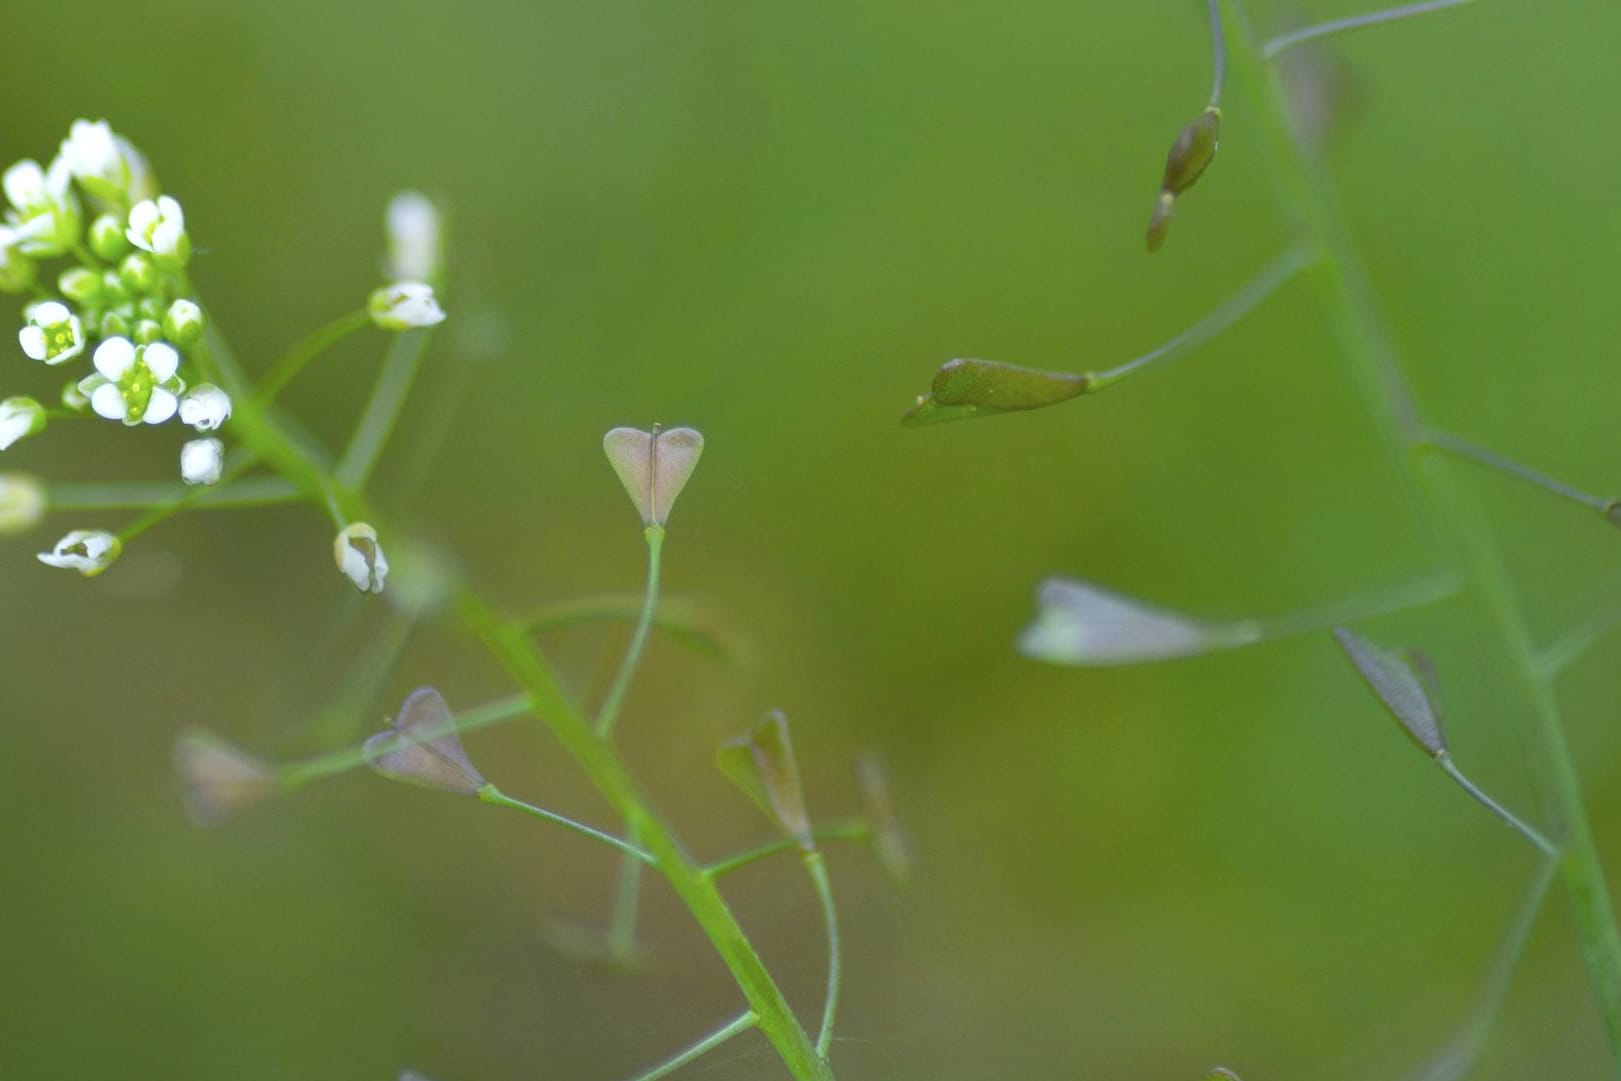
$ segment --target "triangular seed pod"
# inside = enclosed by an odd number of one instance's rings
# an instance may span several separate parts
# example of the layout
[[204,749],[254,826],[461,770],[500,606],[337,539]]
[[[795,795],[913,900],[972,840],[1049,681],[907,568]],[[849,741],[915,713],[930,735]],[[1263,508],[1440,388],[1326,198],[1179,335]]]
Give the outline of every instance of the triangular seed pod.
[[717,766],[731,779],[770,817],[808,852],[815,846],[803,795],[802,783],[793,751],[786,716],[779,711],[773,711],[743,736],[723,743],[717,753]]
[[662,430],[656,424],[652,432],[626,427],[612,429],[604,436],[604,452],[633,502],[645,525],[664,525],[674,502],[695,469],[704,446],[703,436],[696,430],[684,427]]
[[444,697],[430,686],[413,692],[406,700],[390,728],[371,737],[364,746],[367,762],[378,773],[396,780],[460,794],[475,795],[487,782],[467,757],[454,728],[454,719]]
[[1359,674],[1412,739],[1433,758],[1446,753],[1447,744],[1434,691],[1434,673],[1427,659],[1421,654],[1405,655],[1380,648],[1354,632],[1344,628],[1337,628],[1333,633],[1338,643]]
[[1254,622],[1208,623],[1112,592],[1087,582],[1054,578],[1043,582],[1038,591],[1038,615],[1019,637],[1019,648],[1027,657],[1053,663],[1080,666],[1104,666],[1181,657],[1260,642],[1263,630]]

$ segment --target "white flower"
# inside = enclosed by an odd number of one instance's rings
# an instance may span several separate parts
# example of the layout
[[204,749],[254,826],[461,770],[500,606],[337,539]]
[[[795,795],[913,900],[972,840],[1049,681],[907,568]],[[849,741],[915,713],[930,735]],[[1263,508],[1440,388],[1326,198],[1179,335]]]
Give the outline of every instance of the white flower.
[[47,504],[44,487],[36,478],[22,474],[0,474],[0,534],[22,532],[36,525],[43,519]]
[[51,552],[38,554],[39,561],[54,567],[77,570],[86,577],[93,577],[105,571],[119,556],[122,545],[117,537],[104,531],[75,530],[60,539]]
[[124,156],[117,137],[105,120],[90,122],[82,119],[72,122],[69,136],[61,145],[61,158],[85,190],[99,199],[115,202],[122,202],[127,196],[132,177],[131,166]]
[[388,561],[379,545],[376,530],[367,523],[354,523],[342,530],[334,540],[334,558],[338,567],[361,592],[378,593],[383,590],[389,568]]
[[82,354],[86,341],[81,320],[64,303],[48,301],[33,306],[28,315],[28,325],[19,330],[19,340],[24,353],[32,359],[42,361],[49,365],[62,364]]
[[232,404],[227,392],[212,384],[205,383],[198,385],[183,397],[178,406],[181,422],[201,432],[217,430],[231,416]]
[[0,184],[13,208],[7,215],[14,245],[21,254],[32,257],[53,257],[65,254],[78,242],[82,228],[82,210],[71,185],[71,173],[65,161],[59,158],[46,170],[33,160],[25,159],[14,164],[0,178]]
[[81,381],[78,389],[88,397],[92,410],[100,416],[132,426],[142,423],[161,424],[175,416],[184,384],[177,375],[180,357],[173,347],[163,342],[137,346],[122,336],[104,340],[92,356],[96,373]]
[[431,281],[437,278],[442,268],[442,224],[437,210],[428,196],[416,191],[401,191],[390,200],[386,214],[388,253],[385,271],[389,278],[399,281]]
[[126,236],[132,245],[156,256],[159,261],[169,265],[182,266],[189,260],[191,249],[190,241],[185,229],[184,215],[180,204],[171,197],[165,195],[138,203],[131,209]]
[[405,281],[392,284],[375,290],[369,298],[368,309],[375,324],[383,329],[395,331],[433,326],[443,321],[446,317],[435,297],[432,287],[424,283]]
[[188,485],[215,485],[222,475],[224,444],[219,438],[204,438],[187,441],[182,447],[180,459],[180,470],[183,481]]
[[0,451],[7,449],[21,439],[39,432],[45,427],[46,419],[45,410],[37,400],[25,397],[13,397],[0,402]]

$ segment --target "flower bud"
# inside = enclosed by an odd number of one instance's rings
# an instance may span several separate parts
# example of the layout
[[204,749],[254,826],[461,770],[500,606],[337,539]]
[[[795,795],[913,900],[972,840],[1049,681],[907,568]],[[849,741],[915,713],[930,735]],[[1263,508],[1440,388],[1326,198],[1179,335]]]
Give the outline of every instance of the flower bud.
[[129,255],[120,263],[119,270],[120,281],[131,294],[141,296],[150,293],[157,283],[157,269],[151,256],[137,252]]
[[64,408],[76,413],[87,413],[90,408],[88,396],[80,389],[78,380],[71,380],[64,385],[60,398]]
[[25,474],[8,473],[0,475],[0,534],[20,533],[32,528],[42,521],[47,507],[47,499],[44,487],[37,478]]
[[81,354],[85,350],[86,339],[82,322],[67,306],[57,301],[47,301],[31,306],[28,315],[28,323],[19,332],[19,342],[24,353],[31,358],[53,366],[64,363]]
[[353,523],[342,530],[334,540],[334,556],[337,566],[362,593],[380,593],[384,588],[390,565],[379,545],[376,530],[367,523]]
[[214,384],[202,383],[191,389],[180,401],[179,414],[182,422],[200,432],[218,430],[231,415],[232,403],[226,392]]
[[102,275],[102,301],[109,306],[122,305],[132,301],[131,294],[125,285],[119,272],[115,269],[106,269]]
[[210,486],[218,483],[222,475],[224,447],[222,440],[215,438],[204,438],[187,441],[182,447],[180,459],[181,477],[185,484]]
[[87,578],[102,574],[121,554],[122,542],[113,534],[103,531],[74,530],[70,532],[58,541],[51,552],[38,554],[38,560],[50,566],[78,571]]
[[91,224],[88,234],[88,243],[93,253],[99,258],[110,263],[118,261],[131,249],[123,223],[116,215],[104,214],[96,218]]
[[201,338],[205,325],[205,317],[199,305],[188,299],[177,299],[168,308],[162,317],[164,337],[182,347],[192,345]]
[[464,795],[475,795],[488,783],[467,757],[456,732],[454,719],[443,696],[434,688],[422,687],[408,697],[388,729],[369,738],[364,747],[367,762],[376,772],[396,780]]
[[74,177],[89,194],[106,203],[121,203],[127,200],[132,178],[131,165],[122,152],[117,138],[106,121],[89,122],[81,119],[73,122],[68,139],[61,144],[61,155]]
[[79,304],[86,304],[98,300],[102,293],[102,278],[99,272],[82,267],[72,267],[62,272],[58,279],[58,288],[64,297]]
[[201,826],[214,826],[248,806],[275,792],[279,785],[275,771],[263,761],[206,732],[193,730],[182,735],[175,745],[174,764],[181,781],[185,803],[194,820]]
[[46,411],[37,400],[26,397],[12,397],[0,402],[0,452],[7,449],[21,439],[36,434],[44,429],[46,422]]
[[37,278],[37,267],[33,261],[15,248],[15,234],[9,229],[0,228],[0,293],[22,293],[31,289]]
[[1200,116],[1183,127],[1168,154],[1159,196],[1151,220],[1147,237],[1148,248],[1152,252],[1160,247],[1168,230],[1176,199],[1194,185],[1213,159],[1219,142],[1221,111],[1217,106],[1209,106]]
[[436,207],[427,196],[415,191],[402,191],[394,196],[388,204],[385,222],[388,244],[385,272],[391,280],[431,282],[438,280],[442,272],[442,222]]
[[102,317],[99,329],[101,338],[129,338],[133,336],[134,321],[125,313],[121,310],[108,310]]
[[717,766],[732,780],[771,818],[806,851],[814,851],[815,845],[809,816],[804,803],[802,783],[790,740],[787,719],[781,711],[772,711],[745,735],[723,743],[717,754]]
[[695,469],[704,447],[704,437],[696,430],[684,427],[664,430],[656,424],[651,432],[625,427],[612,429],[604,436],[604,451],[645,524],[663,526],[675,501]]
[[141,319],[134,326],[131,336],[137,344],[148,345],[158,342],[162,339],[163,332],[161,324],[153,320],[147,319]]
[[439,305],[431,286],[418,282],[398,282],[375,290],[368,299],[368,310],[374,323],[382,329],[396,331],[429,327],[444,321],[446,315]]

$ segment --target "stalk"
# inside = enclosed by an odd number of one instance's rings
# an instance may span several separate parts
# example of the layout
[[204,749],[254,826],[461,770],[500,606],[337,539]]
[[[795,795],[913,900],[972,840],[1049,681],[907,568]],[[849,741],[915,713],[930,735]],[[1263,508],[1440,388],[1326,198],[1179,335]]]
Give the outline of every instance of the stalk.
[[1321,251],[1313,274],[1323,306],[1360,381],[1393,457],[1398,459],[1438,536],[1462,558],[1497,643],[1501,664],[1519,708],[1514,711],[1523,742],[1539,758],[1533,775],[1561,848],[1557,875],[1569,902],[1582,953],[1619,1073],[1621,1069],[1621,939],[1555,695],[1537,662],[1536,653],[1495,534],[1476,500],[1460,485],[1446,460],[1421,453],[1425,429],[1404,377],[1392,353],[1371,288],[1326,175],[1293,128],[1287,93],[1244,17],[1241,0],[1219,0],[1229,31],[1229,59],[1234,73],[1248,88],[1289,218],[1303,238]]

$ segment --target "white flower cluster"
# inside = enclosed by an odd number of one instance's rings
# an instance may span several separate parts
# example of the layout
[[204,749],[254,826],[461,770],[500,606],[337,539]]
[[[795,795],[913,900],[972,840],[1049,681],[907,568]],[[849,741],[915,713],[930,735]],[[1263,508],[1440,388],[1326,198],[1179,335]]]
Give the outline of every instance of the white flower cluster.
[[442,227],[438,211],[428,197],[414,190],[397,193],[388,205],[385,219],[388,247],[384,268],[392,283],[373,291],[368,300],[368,310],[375,324],[384,330],[399,331],[432,327],[447,317],[438,302],[432,282],[440,278],[443,268]]

